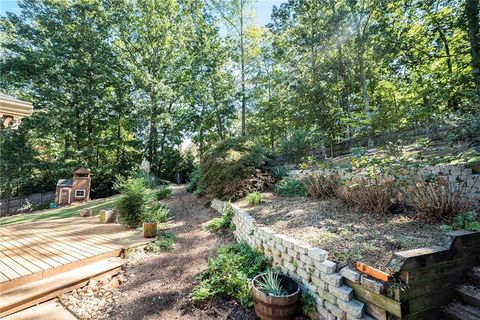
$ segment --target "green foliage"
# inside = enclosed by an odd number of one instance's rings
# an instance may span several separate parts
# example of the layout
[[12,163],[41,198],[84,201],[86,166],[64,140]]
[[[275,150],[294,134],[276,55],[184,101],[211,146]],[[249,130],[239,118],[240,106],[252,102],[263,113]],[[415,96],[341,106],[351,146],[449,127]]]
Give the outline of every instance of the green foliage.
[[287,138],[283,140],[281,146],[280,145],[281,153],[286,161],[290,162],[297,163],[310,151],[314,148],[314,135],[310,131],[300,130],[292,130]]
[[200,283],[193,289],[192,296],[192,301],[201,301],[210,300],[217,297],[233,297],[243,306],[250,307],[253,305],[253,301],[250,282],[253,277],[267,268],[268,264],[264,256],[259,252],[254,250],[245,243],[239,243],[222,246],[219,250],[217,257],[209,261],[207,270],[200,275]]
[[221,233],[225,233],[233,229],[234,225],[232,224],[232,220],[234,215],[234,211],[232,206],[230,205],[232,204],[227,204],[223,213],[221,217],[212,219],[206,226],[206,230],[208,230],[212,232]]
[[170,218],[170,210],[166,205],[159,203],[155,203],[147,208],[144,212],[142,216],[142,222],[150,222],[163,223],[169,220]]
[[271,167],[271,172],[274,178],[278,181],[287,176],[287,170],[285,166],[283,165],[279,165]]
[[121,221],[129,226],[133,228],[137,227],[141,221],[142,215],[144,214],[149,197],[144,180],[139,178],[130,178],[123,181],[119,186],[121,194],[115,202],[115,208],[119,215]]
[[279,195],[287,197],[305,197],[309,195],[309,194],[302,182],[294,178],[288,177],[281,179],[277,184],[276,183],[275,190]]
[[186,189],[187,191],[191,193],[197,190],[201,177],[200,171],[199,167],[195,167],[189,176],[189,183]]
[[316,310],[316,302],[314,298],[307,290],[303,291],[300,297],[300,304],[301,310],[303,315],[307,316],[311,313]]
[[267,272],[257,279],[258,289],[267,295],[276,296],[283,296],[288,295],[288,291],[284,288],[283,288],[281,284],[281,280],[278,272],[272,269],[268,269]]
[[193,192],[193,196],[194,195],[198,197],[201,197],[205,195],[206,193],[204,189],[200,187],[199,187]]
[[163,186],[165,187],[161,187],[158,191],[155,192],[155,196],[157,200],[160,200],[167,199],[171,198],[172,194],[172,190],[170,187],[166,186]]
[[262,194],[259,192],[254,192],[247,195],[246,198],[247,203],[251,206],[253,206],[261,204],[263,201]]
[[461,229],[469,231],[480,232],[480,222],[478,218],[478,213],[474,211],[469,211],[462,214],[460,214],[453,219],[453,223],[450,225],[441,225],[442,229],[447,231]]
[[227,139],[219,143],[207,152],[202,158],[200,167],[202,175],[200,185],[209,196],[222,198],[226,196],[233,198],[244,197],[247,193],[265,188],[273,183],[273,178],[269,172],[268,165],[274,162],[270,154],[263,148],[259,147],[243,138]]
[[168,251],[172,251],[174,249],[174,245],[176,241],[176,237],[174,233],[171,232],[161,231],[158,234],[158,239],[154,241],[149,243],[145,248],[146,251],[149,252],[155,253],[159,253],[166,250]]

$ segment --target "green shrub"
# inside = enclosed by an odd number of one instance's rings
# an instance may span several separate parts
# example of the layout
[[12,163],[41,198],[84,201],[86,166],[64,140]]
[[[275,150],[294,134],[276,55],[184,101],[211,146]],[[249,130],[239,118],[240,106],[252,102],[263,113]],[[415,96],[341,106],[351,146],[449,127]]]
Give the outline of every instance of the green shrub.
[[143,179],[137,178],[130,178],[123,181],[119,186],[121,193],[114,206],[119,215],[120,220],[124,223],[133,228],[136,228],[139,224],[146,208],[146,205],[149,199],[148,193]]
[[303,315],[308,316],[313,312],[316,310],[316,303],[315,299],[307,290],[303,290],[303,291],[300,298],[300,304],[301,310]]
[[271,168],[271,172],[274,178],[278,181],[287,176],[287,168],[283,165],[276,165]]
[[170,209],[166,206],[160,203],[156,203],[146,209],[142,217],[142,222],[150,222],[163,223],[169,220],[170,216]]
[[189,192],[192,193],[197,190],[199,182],[200,182],[201,176],[199,167],[195,167],[194,169],[189,176],[189,183],[186,189],[188,193]]
[[290,177],[286,177],[276,184],[278,185],[275,186],[275,190],[279,195],[287,197],[292,197],[299,196],[304,197],[308,196],[308,192],[305,188],[303,184],[298,180]]
[[233,226],[232,221],[234,215],[234,211],[232,206],[230,205],[232,204],[227,204],[227,205],[223,213],[222,212],[222,217],[213,219],[205,226],[206,230],[218,233],[225,233],[234,228],[234,224]]
[[208,196],[220,198],[240,198],[251,192],[262,190],[273,185],[274,179],[269,168],[275,164],[273,158],[266,149],[259,147],[243,138],[224,140],[208,151],[202,158],[200,166],[201,176],[200,187],[203,188]]
[[462,229],[464,230],[477,232],[480,231],[480,221],[478,220],[478,216],[477,212],[473,211],[469,211],[455,217],[452,225],[441,225],[442,229],[447,231],[450,230],[455,230]]
[[262,194],[259,192],[254,192],[247,195],[246,198],[247,203],[251,206],[253,206],[261,204],[263,201]]
[[290,162],[297,163],[304,157],[308,154],[308,152],[315,148],[315,144],[314,143],[315,139],[315,135],[312,131],[300,130],[295,130],[290,132],[288,137],[282,141],[280,146],[281,152],[286,161]]
[[198,188],[193,192],[193,196],[194,195],[198,197],[201,197],[205,195],[205,191],[204,189],[199,187],[200,188]]
[[204,301],[219,297],[233,297],[243,306],[250,307],[253,305],[253,301],[250,282],[253,277],[262,272],[268,267],[267,259],[259,252],[254,250],[245,243],[238,243],[223,246],[219,250],[217,257],[209,261],[207,270],[200,275],[200,282],[194,289],[192,293],[192,301]]
[[172,195],[172,190],[170,187],[166,186],[163,187],[161,187],[157,192],[156,190],[155,196],[157,200],[161,200],[170,198]]
[[172,251],[174,247],[174,245],[176,241],[176,237],[174,233],[164,231],[160,231],[158,235],[158,239],[148,244],[145,249],[147,252],[158,253],[165,250]]

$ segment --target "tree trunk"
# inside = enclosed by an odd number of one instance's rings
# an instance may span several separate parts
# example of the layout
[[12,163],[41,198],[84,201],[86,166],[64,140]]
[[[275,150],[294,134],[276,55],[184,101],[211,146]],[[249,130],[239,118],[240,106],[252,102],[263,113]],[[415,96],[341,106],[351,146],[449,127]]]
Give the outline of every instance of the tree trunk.
[[470,44],[471,62],[474,81],[476,87],[477,95],[478,100],[480,100],[480,27],[479,12],[480,0],[466,0],[466,15],[468,26],[468,33]]
[[241,94],[242,104],[241,109],[242,107],[241,114],[242,112],[241,119],[241,135],[244,136],[246,135],[246,95],[245,72],[245,68],[244,35],[244,0],[241,0],[240,16],[240,36],[241,70]]

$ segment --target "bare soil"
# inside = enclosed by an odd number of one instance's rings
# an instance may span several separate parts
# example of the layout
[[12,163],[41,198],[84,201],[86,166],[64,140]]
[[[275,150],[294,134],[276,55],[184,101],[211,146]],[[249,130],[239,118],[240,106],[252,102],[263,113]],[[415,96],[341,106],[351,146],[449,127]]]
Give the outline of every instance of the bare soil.
[[276,231],[306,242],[328,251],[330,260],[354,265],[356,261],[361,261],[384,270],[393,252],[414,249],[427,246],[437,245],[441,240],[444,233],[440,228],[440,224],[432,223],[425,223],[405,214],[391,214],[379,215],[365,212],[349,207],[334,199],[322,200],[299,197],[281,197],[271,192],[263,192],[264,201],[260,206],[249,207],[244,199],[235,203],[256,218],[258,222],[269,226]]
[[201,305],[195,305],[188,296],[197,282],[196,276],[207,268],[208,258],[214,257],[219,246],[230,240],[218,237],[204,230],[204,225],[213,218],[219,215],[216,211],[204,206],[204,199],[199,199],[186,192],[184,187],[174,188],[172,199],[165,201],[173,215],[173,219],[165,226],[165,230],[174,233],[177,239],[173,250],[154,255],[143,251],[137,251],[131,254],[124,276],[127,280],[115,291],[113,299],[114,303],[113,310],[103,318],[110,319],[129,320],[144,319],[163,319],[167,320],[180,319],[221,319],[244,320],[256,319],[252,310],[247,310],[231,300],[222,299]]

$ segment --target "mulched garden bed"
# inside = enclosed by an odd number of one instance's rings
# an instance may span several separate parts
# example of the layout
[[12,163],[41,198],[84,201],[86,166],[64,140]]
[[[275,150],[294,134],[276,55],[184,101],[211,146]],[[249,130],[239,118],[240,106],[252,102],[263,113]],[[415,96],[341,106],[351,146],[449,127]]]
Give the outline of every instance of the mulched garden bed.
[[413,249],[440,244],[444,232],[440,228],[441,223],[425,223],[405,214],[391,214],[379,215],[365,212],[349,207],[334,199],[322,200],[299,197],[281,197],[271,192],[262,193],[264,201],[261,205],[250,208],[244,199],[234,203],[249,212],[258,222],[270,227],[277,232],[299,239],[328,251],[330,260],[347,263],[353,265],[358,260],[384,270],[393,252]]

